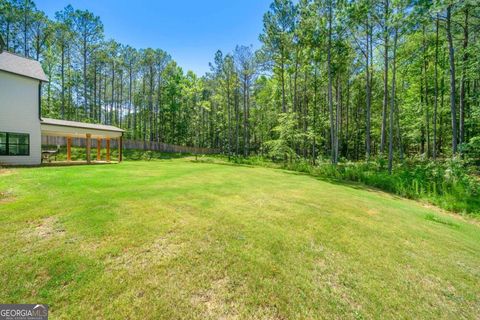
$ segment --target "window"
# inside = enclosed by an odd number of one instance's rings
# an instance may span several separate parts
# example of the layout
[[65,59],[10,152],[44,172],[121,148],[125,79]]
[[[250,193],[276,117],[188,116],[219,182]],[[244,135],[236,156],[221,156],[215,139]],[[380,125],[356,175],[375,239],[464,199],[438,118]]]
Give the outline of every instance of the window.
[[0,155],[17,156],[29,156],[29,134],[16,133],[0,132]]
[[4,132],[0,132],[0,155],[7,155],[7,134]]

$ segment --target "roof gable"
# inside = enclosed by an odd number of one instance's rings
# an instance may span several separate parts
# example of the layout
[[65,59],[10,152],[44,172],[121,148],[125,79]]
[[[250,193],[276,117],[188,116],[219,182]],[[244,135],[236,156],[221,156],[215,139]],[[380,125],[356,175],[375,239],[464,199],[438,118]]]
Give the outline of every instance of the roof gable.
[[48,79],[45,74],[40,63],[35,60],[23,57],[5,51],[0,54],[0,70],[15,74],[42,81],[48,82]]

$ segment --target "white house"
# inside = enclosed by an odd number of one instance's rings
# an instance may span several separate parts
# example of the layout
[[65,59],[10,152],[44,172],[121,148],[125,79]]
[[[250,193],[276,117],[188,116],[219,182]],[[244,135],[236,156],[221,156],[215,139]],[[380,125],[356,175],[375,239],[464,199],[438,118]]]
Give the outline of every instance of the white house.
[[41,118],[41,85],[48,80],[39,62],[3,50],[3,41],[0,36],[0,165],[40,165],[42,158],[42,150],[41,141],[42,135],[55,136],[62,136],[67,138],[67,145],[68,161],[70,157],[71,137],[86,138],[87,154],[87,162],[91,161],[90,153],[91,139],[97,139],[97,161],[101,160],[100,153],[101,141],[105,138],[107,147],[107,161],[111,160],[109,154],[110,139],[119,139],[119,160],[121,160],[121,142],[123,130],[113,126],[92,124],[61,120]]

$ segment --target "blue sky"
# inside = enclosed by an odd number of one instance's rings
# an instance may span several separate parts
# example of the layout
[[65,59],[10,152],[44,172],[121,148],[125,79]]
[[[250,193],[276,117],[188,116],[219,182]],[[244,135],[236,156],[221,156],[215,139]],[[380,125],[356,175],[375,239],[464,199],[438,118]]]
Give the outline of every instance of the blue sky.
[[219,49],[225,52],[231,52],[237,44],[248,45],[252,44],[257,49],[260,45],[258,38],[263,26],[262,19],[270,4],[270,0],[162,0],[152,1],[140,0],[134,1],[118,0],[36,0],[37,7],[51,17],[70,3],[75,9],[87,9],[100,17],[104,25],[105,36],[137,48],[160,48],[168,52],[184,70],[192,70],[202,76],[208,69],[208,63],[213,61],[214,53]]

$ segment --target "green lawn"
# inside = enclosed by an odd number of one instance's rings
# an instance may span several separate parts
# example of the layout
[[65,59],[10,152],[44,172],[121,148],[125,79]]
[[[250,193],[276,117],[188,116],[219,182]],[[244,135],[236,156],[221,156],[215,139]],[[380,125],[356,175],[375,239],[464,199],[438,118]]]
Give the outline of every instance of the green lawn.
[[188,158],[91,166],[27,168],[0,170],[0,303],[49,303],[51,319],[276,319],[463,318],[478,319],[480,312],[480,228],[478,221],[442,213],[419,203],[357,186],[333,184],[300,174],[273,169],[194,162]]

